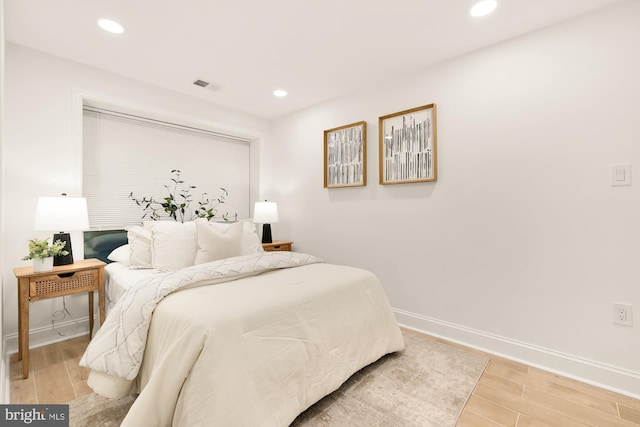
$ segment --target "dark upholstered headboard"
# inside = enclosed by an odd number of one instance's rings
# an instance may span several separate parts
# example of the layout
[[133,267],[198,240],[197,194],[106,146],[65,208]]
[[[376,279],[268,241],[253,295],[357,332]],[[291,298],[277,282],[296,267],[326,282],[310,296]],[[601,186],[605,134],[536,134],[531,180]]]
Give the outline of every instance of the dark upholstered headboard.
[[114,249],[127,243],[127,230],[106,230],[102,231],[84,231],[84,259],[96,258],[108,263],[112,262],[107,259],[107,257]]

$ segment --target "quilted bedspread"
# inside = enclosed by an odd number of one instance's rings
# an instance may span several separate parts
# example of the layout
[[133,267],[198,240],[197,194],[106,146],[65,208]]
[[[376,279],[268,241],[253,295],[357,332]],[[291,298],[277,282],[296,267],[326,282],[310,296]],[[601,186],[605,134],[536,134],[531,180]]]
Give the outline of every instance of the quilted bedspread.
[[79,364],[99,372],[129,380],[136,379],[143,358],[149,326],[154,309],[161,300],[171,293],[187,287],[210,285],[230,281],[271,270],[293,267],[323,261],[320,259],[303,253],[289,252],[266,252],[258,254],[228,258],[183,269],[167,274],[150,277],[133,286],[124,294],[90,343]]
[[263,254],[238,257],[192,267],[139,282],[120,299],[87,349],[82,363],[92,368],[87,382],[97,393],[114,398],[132,392],[139,392],[121,427],[138,427],[143,425],[199,427],[220,426],[281,427],[289,425],[301,412],[338,388],[354,373],[388,353],[404,349],[404,341],[386,296],[376,276],[367,270],[326,263],[312,256],[294,252],[268,252]]

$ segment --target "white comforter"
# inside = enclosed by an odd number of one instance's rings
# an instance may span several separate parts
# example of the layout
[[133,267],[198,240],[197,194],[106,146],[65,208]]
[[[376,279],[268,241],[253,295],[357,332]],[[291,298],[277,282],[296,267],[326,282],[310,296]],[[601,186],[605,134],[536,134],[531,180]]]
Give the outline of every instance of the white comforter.
[[[138,338],[133,339],[133,347],[124,346],[132,365],[121,361],[108,368],[110,357],[117,353],[119,360],[123,353],[120,345],[91,344],[84,358],[97,361],[88,382],[97,392],[114,397],[128,387],[115,391],[114,386],[129,382],[118,378],[137,374],[137,388],[140,393],[122,426],[287,426],[305,409],[340,386],[350,375],[387,353],[403,349],[403,340],[384,293],[375,276],[365,270],[315,262],[311,256],[308,261],[314,263],[291,268],[279,269],[222,283],[218,277],[215,286],[192,287],[168,294],[155,308],[144,348],[144,362],[138,364]],[[295,253],[268,253],[259,256],[262,262],[277,264],[283,256],[298,257]],[[104,331],[115,331],[108,324],[114,313],[109,314]],[[98,346],[107,349],[102,355],[93,353]],[[206,273],[210,277],[202,282],[208,284],[215,273]],[[101,329],[94,340],[102,343]]]

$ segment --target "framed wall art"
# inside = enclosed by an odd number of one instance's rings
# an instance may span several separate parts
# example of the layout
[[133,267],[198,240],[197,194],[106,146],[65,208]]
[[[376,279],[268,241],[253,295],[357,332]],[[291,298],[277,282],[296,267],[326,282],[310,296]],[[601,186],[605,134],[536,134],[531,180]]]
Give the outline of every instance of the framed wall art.
[[330,188],[364,186],[366,185],[366,122],[362,121],[323,131],[324,133],[324,188]]
[[437,181],[436,109],[436,104],[429,104],[423,106],[379,117],[379,184],[394,184]]

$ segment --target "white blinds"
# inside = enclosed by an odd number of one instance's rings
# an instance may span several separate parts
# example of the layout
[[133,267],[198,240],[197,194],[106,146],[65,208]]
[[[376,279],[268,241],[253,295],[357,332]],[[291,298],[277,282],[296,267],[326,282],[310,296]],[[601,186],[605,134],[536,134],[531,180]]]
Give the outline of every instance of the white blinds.
[[232,217],[245,218],[249,217],[250,201],[250,149],[248,141],[233,139],[209,132],[106,112],[85,109],[83,119],[83,193],[87,200],[91,229],[110,229],[140,223],[143,212],[128,195],[132,192],[138,198],[153,196],[158,201],[168,194],[163,185],[173,188],[171,170],[178,169],[185,184],[197,186],[191,192],[195,201],[200,200],[202,192],[206,192],[209,198],[216,198],[221,194],[220,187],[225,188],[229,193],[224,204],[218,206],[218,216],[228,212]]

